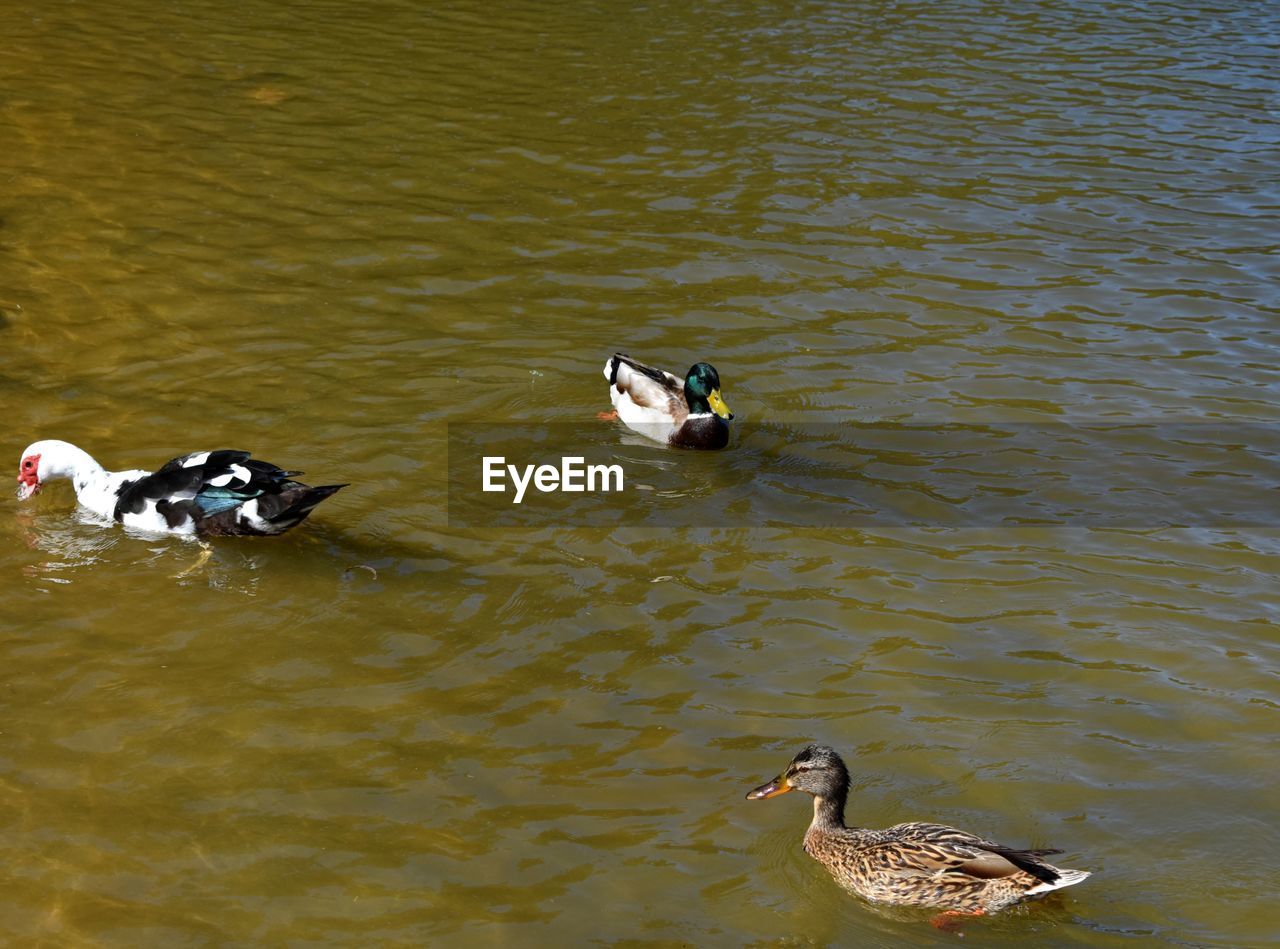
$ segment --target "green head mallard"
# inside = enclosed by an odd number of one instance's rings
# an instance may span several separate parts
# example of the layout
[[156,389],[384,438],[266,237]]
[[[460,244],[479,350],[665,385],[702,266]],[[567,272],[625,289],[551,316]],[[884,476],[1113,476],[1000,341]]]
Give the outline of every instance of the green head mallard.
[[646,366],[621,353],[611,356],[604,369],[604,376],[609,380],[611,400],[618,418],[634,431],[656,441],[679,447],[709,449],[723,448],[728,442],[729,430],[728,421],[734,418],[722,395],[719,374],[708,362],[698,362],[692,366],[683,381],[670,373]]

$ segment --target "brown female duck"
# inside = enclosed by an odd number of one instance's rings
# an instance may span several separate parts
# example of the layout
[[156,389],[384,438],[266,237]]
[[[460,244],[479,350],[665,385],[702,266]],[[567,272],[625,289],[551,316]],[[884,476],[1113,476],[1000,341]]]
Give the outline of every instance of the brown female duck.
[[781,775],[747,793],[748,800],[767,799],[796,788],[814,796],[814,817],[804,837],[805,851],[825,866],[839,885],[869,900],[886,903],[935,907],[955,912],[982,915],[1081,882],[1091,874],[1086,871],[1056,868],[1041,858],[1063,851],[1049,849],[1025,850],[1008,847],[946,825],[919,822],[903,823],[881,830],[846,827],[843,816],[849,785],[849,774],[840,756],[828,746],[808,745],[795,756]]

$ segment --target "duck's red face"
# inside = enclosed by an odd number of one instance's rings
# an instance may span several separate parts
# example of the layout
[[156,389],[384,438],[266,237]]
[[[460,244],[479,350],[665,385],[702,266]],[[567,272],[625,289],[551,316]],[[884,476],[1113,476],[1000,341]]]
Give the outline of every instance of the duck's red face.
[[18,497],[24,500],[31,497],[40,490],[41,484],[38,473],[41,454],[28,455],[22,459],[17,479],[18,485]]

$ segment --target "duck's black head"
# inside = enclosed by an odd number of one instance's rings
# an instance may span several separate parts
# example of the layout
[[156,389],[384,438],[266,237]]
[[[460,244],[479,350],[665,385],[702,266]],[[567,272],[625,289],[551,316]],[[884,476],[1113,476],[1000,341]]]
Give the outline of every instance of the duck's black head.
[[713,412],[722,419],[730,420],[734,417],[720,394],[720,380],[716,369],[708,363],[700,362],[690,368],[685,380],[684,393],[691,413],[700,413]]
[[817,798],[837,804],[842,812],[849,785],[849,776],[846,766],[837,752],[829,746],[810,744],[797,753],[783,772],[772,780],[754,789],[746,795],[748,799],[764,799],[776,796],[794,789],[802,790]]

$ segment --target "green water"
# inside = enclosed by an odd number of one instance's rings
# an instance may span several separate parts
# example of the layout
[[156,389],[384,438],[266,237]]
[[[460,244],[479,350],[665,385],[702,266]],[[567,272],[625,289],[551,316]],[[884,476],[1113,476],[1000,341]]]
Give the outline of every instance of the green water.
[[[790,459],[823,459],[832,422],[989,426],[1101,422],[1196,423],[1223,443],[1276,422],[1277,12],[1258,3],[519,3],[108,4],[16,1],[0,12],[0,383],[10,464],[37,437],[75,441],[111,468],[152,467],[187,451],[234,446],[348,488],[283,539],[219,541],[202,569],[190,542],[133,536],[77,513],[68,484],[0,505],[0,881],[0,926],[16,946],[405,945],[955,945],[920,914],[882,912],[842,893],[801,849],[805,802],[742,800],[811,738],[839,747],[855,774],[848,817],[868,826],[929,817],[1013,843],[1065,848],[1061,864],[1095,873],[1059,897],[966,926],[968,942],[994,946],[1275,945],[1277,541],[1271,518],[1237,528],[1210,515],[1167,529],[1142,506],[1121,530],[1078,523],[1023,529],[970,517],[960,528],[815,522],[812,511],[841,510],[840,485],[788,481]],[[691,528],[548,526],[522,531],[450,523],[446,455],[451,431],[489,424],[583,426],[593,448],[670,472],[718,515]],[[677,372],[703,357],[717,364],[739,433],[728,454],[690,458],[636,445],[594,414],[610,407],[600,366],[618,348]],[[1171,449],[1186,470],[1227,479],[1246,469],[1192,440]],[[734,486],[760,486],[721,508],[710,487],[724,470]],[[913,509],[890,477],[875,497]],[[910,444],[885,462],[911,467]]]

